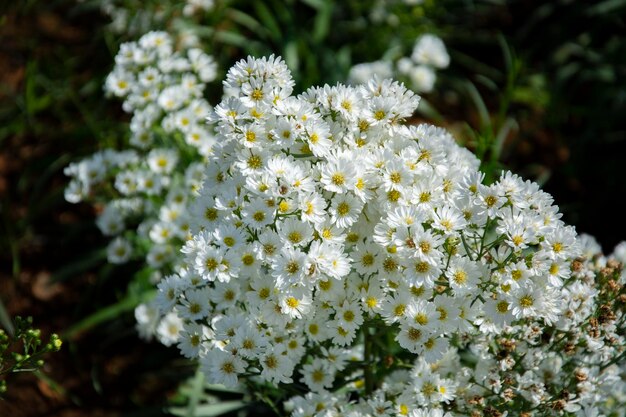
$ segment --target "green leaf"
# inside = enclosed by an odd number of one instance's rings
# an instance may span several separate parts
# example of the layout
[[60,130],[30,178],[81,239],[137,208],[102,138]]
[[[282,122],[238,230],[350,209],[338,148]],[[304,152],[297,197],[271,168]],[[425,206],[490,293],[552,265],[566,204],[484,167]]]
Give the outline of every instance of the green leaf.
[[52,274],[51,279],[52,283],[65,281],[73,277],[94,267],[99,264],[107,258],[107,254],[106,249],[100,248],[89,253],[78,260],[58,270]]
[[167,411],[175,416],[186,417],[208,417],[219,416],[242,408],[246,406],[246,402],[242,401],[227,401],[219,403],[199,405],[196,409],[194,414],[188,414],[188,409],[185,407],[173,407],[168,409]]
[[15,330],[12,322],[9,315],[8,314],[2,301],[1,299],[0,302],[0,324],[7,332],[11,338],[14,334]]
[[291,40],[285,45],[284,52],[284,58],[287,65],[292,71],[297,73],[299,69],[299,61],[298,48],[297,44],[295,40]]
[[261,38],[264,38],[268,36],[268,30],[257,20],[248,14],[238,10],[234,9],[229,9],[229,15],[233,21],[255,33]]
[[263,2],[257,1],[253,3],[255,10],[261,22],[264,26],[269,32],[271,39],[277,42],[282,38],[282,34],[279,26],[271,11],[269,9]]
[[614,12],[619,9],[626,6],[626,0],[607,0],[590,7],[587,10],[587,14],[593,16],[593,15],[604,14]]
[[475,85],[471,82],[467,80],[466,87],[468,92],[471,98],[475,105],[480,117],[482,129],[491,129],[491,120],[488,109],[478,90]]
[[238,47],[245,48],[250,41],[244,36],[240,34],[235,32],[225,31],[215,31],[215,41],[230,45],[236,46]]
[[106,307],[99,310],[75,324],[66,330],[61,336],[62,339],[70,339],[77,335],[80,332],[88,329],[102,323],[113,319],[117,317],[122,313],[132,310],[138,305],[151,299],[156,294],[156,290],[150,290],[152,291],[147,291],[139,296],[135,295],[127,295],[126,297],[114,304]]
[[332,3],[325,3],[320,1],[317,10],[318,10],[314,20],[313,33],[312,38],[315,43],[319,43],[327,37],[331,23],[332,13]]
[[427,117],[436,124],[441,124],[445,120],[443,116],[438,111],[435,107],[430,104],[427,100],[422,97],[420,100],[417,112]]

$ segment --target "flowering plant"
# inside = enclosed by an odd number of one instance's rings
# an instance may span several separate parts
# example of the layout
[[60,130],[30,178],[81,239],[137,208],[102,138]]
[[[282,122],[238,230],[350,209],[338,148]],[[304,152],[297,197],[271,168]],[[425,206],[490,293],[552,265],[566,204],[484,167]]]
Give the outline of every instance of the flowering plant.
[[86,200],[104,204],[96,223],[104,235],[114,237],[106,251],[110,263],[124,263],[133,257],[144,256],[149,267],[167,271],[175,261],[176,250],[187,236],[190,220],[186,210],[186,203],[192,196],[193,190],[199,187],[204,170],[203,158],[212,151],[213,135],[202,121],[202,116],[209,111],[210,105],[203,97],[205,86],[216,78],[216,65],[212,58],[197,48],[183,45],[177,51],[173,38],[164,32],[150,32],[135,42],[123,43],[116,58],[116,66],[107,79],[105,89],[108,94],[124,98],[123,109],[132,115],[127,150],[105,149],[79,162],[70,164],[64,171],[71,179],[65,191],[66,200],[75,203]]
[[[217,133],[202,189],[190,208],[192,237],[183,245],[184,267],[160,282],[156,305],[182,355],[198,360],[209,381],[230,386],[242,383],[277,410],[284,406],[293,416],[370,415],[392,416],[503,415],[509,410],[519,415],[591,415],[611,412],[608,387],[625,388],[619,377],[624,340],[623,317],[623,278],[597,281],[581,259],[582,245],[573,227],[564,224],[551,197],[534,184],[506,171],[494,185],[483,184],[478,160],[444,130],[430,125],[406,125],[420,98],[396,81],[373,79],[364,85],[315,87],[293,97],[293,81],[283,60],[273,57],[240,61],[229,71],[224,84],[229,94],[208,116]],[[604,307],[605,299],[618,301]]]

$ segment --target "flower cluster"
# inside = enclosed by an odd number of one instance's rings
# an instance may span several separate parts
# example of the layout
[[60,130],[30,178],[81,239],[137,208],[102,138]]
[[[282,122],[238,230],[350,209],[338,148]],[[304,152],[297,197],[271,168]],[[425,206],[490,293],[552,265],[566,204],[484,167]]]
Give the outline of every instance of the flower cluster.
[[202,119],[212,108],[203,97],[206,84],[216,78],[216,66],[212,58],[197,48],[176,49],[172,37],[163,32],[149,32],[137,41],[123,44],[116,58],[116,66],[107,79],[105,88],[108,93],[124,99],[123,109],[131,115],[129,149],[117,150],[105,149],[79,162],[70,164],[64,171],[71,179],[65,191],[66,200],[74,203],[87,200],[105,204],[96,223],[104,235],[115,237],[108,247],[108,260],[113,263],[124,263],[134,255],[145,254],[149,267],[162,268],[178,257],[178,248],[187,236],[191,221],[187,212],[188,202],[200,186],[204,172],[204,159],[210,152],[215,138]]
[[413,90],[425,93],[432,92],[436,79],[436,70],[448,68],[450,62],[450,58],[442,39],[433,34],[423,34],[415,40],[411,57],[404,56],[394,62],[383,60],[358,64],[351,68],[349,78],[354,83],[365,83],[375,75],[382,78],[389,78],[395,75],[406,79]]
[[[611,326],[598,330],[610,343],[604,353],[590,353],[587,324],[596,312],[594,281],[580,271],[582,246],[573,227],[564,224],[552,199],[535,184],[506,171],[495,184],[484,184],[477,157],[458,145],[445,130],[433,126],[404,124],[418,106],[419,98],[397,81],[372,79],[366,85],[313,87],[297,97],[292,95],[293,82],[283,60],[273,57],[240,61],[230,70],[224,84],[230,96],[217,105],[208,119],[218,133],[201,191],[190,207],[192,237],[184,245],[185,267],[161,281],[155,303],[169,333],[168,344],[176,343],[185,357],[198,359],[209,381],[231,386],[241,382],[254,385],[256,393],[268,386],[282,386],[282,398],[295,416],[324,415],[381,415],[442,416],[446,412],[498,414],[504,405],[525,413],[538,409],[584,413],[616,377],[611,365],[599,365],[596,374],[585,371],[588,378],[602,378],[602,382],[580,391],[564,389],[582,382],[571,366],[593,365],[620,351],[624,335]],[[556,347],[571,341],[578,343],[565,360]]]

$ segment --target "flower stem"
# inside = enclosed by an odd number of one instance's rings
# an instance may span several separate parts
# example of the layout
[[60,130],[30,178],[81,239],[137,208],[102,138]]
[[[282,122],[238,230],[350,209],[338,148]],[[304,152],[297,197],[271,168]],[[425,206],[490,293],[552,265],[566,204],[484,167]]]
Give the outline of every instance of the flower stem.
[[374,379],[372,371],[373,356],[372,358],[373,339],[370,334],[370,329],[368,321],[366,320],[363,327],[364,343],[364,369],[365,389],[365,393],[368,397],[373,391],[374,385]]

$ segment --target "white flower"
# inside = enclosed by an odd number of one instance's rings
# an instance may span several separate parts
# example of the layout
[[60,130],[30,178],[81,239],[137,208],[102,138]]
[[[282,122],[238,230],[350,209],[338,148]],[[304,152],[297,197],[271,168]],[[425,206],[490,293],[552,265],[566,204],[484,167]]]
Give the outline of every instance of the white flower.
[[334,372],[331,372],[326,361],[320,358],[315,358],[312,363],[303,365],[302,368],[302,376],[301,381],[305,383],[310,390],[314,392],[321,392],[331,387],[334,381]]
[[132,248],[130,243],[126,239],[119,237],[117,237],[108,244],[107,251],[107,260],[111,263],[116,264],[120,264],[124,263],[128,261],[132,253]]
[[450,58],[443,42],[440,38],[432,34],[424,34],[416,40],[411,57],[416,63],[429,65],[438,68],[446,68],[449,64]]
[[333,200],[329,212],[331,215],[331,222],[342,228],[348,228],[356,222],[360,214],[363,207],[363,201],[347,193],[345,194],[336,196]]
[[160,342],[166,346],[170,346],[178,342],[179,338],[179,334],[183,328],[183,322],[181,318],[174,312],[170,312],[162,318],[156,329],[156,334]]
[[238,384],[238,379],[237,375],[244,372],[246,364],[244,360],[228,352],[217,349],[212,349],[207,352],[205,356],[201,358],[201,369],[208,379],[216,382],[214,383],[222,384],[227,387],[234,387]]
[[321,168],[321,178],[320,180],[326,190],[338,193],[343,193],[354,188],[356,181],[356,171],[353,163],[349,160],[349,156],[344,157],[335,157],[329,158],[328,162]]

